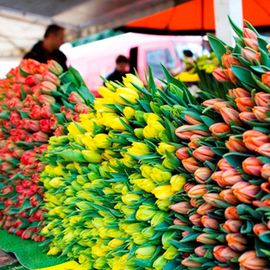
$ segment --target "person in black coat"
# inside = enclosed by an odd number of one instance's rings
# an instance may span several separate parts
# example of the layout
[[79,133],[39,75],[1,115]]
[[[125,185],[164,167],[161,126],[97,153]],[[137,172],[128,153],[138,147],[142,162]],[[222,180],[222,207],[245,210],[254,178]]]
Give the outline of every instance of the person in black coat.
[[67,59],[64,53],[59,50],[59,48],[64,42],[64,28],[60,26],[53,24],[48,26],[45,32],[43,40],[36,43],[29,52],[26,53],[23,58],[25,59],[29,59],[30,58],[38,61],[42,63],[47,63],[47,61],[52,59],[56,61],[62,66],[64,70],[67,70],[67,66],[66,61]]
[[129,62],[128,58],[122,55],[119,55],[116,59],[116,66],[114,71],[105,78],[109,81],[118,81],[122,83],[123,79],[122,78],[129,70]]

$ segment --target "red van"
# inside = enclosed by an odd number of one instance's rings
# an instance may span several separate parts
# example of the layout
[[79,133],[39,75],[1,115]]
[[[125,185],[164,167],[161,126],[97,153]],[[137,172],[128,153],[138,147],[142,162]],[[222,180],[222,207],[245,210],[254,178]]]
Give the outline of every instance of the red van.
[[146,74],[149,66],[150,66],[156,79],[163,78],[161,63],[169,69],[173,75],[179,73],[183,65],[181,61],[182,56],[181,54],[184,49],[190,49],[196,55],[201,54],[201,37],[193,36],[167,36],[151,35],[131,33],[128,33],[94,42],[72,48],[63,48],[64,53],[67,55],[69,64],[79,70],[89,88],[94,92],[102,83],[101,76],[105,77],[114,70],[116,57],[120,54],[124,55],[130,59],[131,69],[132,70],[136,69],[141,79],[144,80]]

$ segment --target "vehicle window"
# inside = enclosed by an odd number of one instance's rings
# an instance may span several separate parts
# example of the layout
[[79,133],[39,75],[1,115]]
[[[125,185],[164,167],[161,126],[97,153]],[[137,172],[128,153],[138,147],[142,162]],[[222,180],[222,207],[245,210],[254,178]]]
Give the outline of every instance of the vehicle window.
[[176,62],[171,53],[169,49],[165,49],[165,54],[166,62],[165,66],[170,69],[175,68],[176,66]]
[[165,65],[165,50],[163,49],[158,49],[156,50],[150,50],[146,52],[146,55],[147,65],[150,66],[153,73],[154,77],[161,78],[163,78],[163,74],[161,64]]

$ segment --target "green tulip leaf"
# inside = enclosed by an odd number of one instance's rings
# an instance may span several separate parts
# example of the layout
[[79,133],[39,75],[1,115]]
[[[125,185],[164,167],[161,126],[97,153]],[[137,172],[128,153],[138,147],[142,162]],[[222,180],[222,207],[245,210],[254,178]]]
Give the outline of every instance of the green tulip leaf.
[[201,234],[199,233],[191,233],[181,239],[180,242],[180,243],[184,243],[196,241],[197,237]]
[[260,36],[256,29],[253,27],[251,23],[250,23],[246,20],[244,20],[245,25],[251,30],[259,37]]
[[270,231],[267,231],[262,233],[258,236],[260,240],[266,243],[270,243]]
[[[270,250],[268,249],[260,249],[260,252],[267,256],[268,257],[270,257]],[[268,243],[269,243],[269,242],[268,241]]]
[[268,71],[270,71],[270,67],[269,69],[267,66],[262,65],[258,65],[256,66],[250,66],[251,69],[261,74],[263,74]]
[[270,66],[270,58],[268,50],[266,53],[264,50],[260,50],[261,54],[261,63],[266,66]]
[[262,89],[268,91],[266,92],[270,92],[270,87],[269,87],[263,83],[262,82],[255,74],[251,73],[251,76],[256,83],[257,85],[258,86]]
[[268,45],[267,41],[260,37],[258,37],[258,46],[260,50],[260,52],[263,52],[268,53],[267,45]]
[[246,158],[251,156],[248,154],[236,152],[231,152],[229,153],[228,153],[223,156],[229,164],[235,168],[241,168],[242,166],[242,161]]
[[215,36],[211,34],[208,34],[208,40],[210,44],[210,45],[218,59],[220,63],[221,64],[222,64],[222,60],[221,60],[223,55],[225,54],[227,50],[225,46],[226,46],[226,44]]
[[256,237],[255,240],[255,246],[256,254],[261,257],[267,257],[267,254],[264,253],[263,250],[269,250],[269,240],[267,244],[259,239],[259,238]]
[[233,66],[231,67],[234,74],[241,82],[242,83],[244,83],[253,88],[257,88],[255,87],[257,86],[253,79],[251,74],[252,74],[248,69],[243,67],[231,65]]
[[240,28],[240,27],[237,26],[230,17],[229,15],[228,17],[229,21],[231,25],[231,26],[236,34],[240,37],[238,38],[242,38],[243,36],[243,32]]
[[240,232],[242,234],[246,234],[252,232],[253,228],[253,223],[248,220],[246,222],[246,224],[245,224],[241,227]]

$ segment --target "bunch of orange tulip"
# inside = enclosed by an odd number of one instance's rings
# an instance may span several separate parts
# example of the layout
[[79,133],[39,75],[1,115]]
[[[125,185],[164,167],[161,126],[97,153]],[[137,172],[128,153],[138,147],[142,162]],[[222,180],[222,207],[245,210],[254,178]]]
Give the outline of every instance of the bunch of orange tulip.
[[215,98],[204,101],[201,108],[192,106],[189,110],[184,111],[182,118],[187,122],[176,129],[176,135],[186,142],[184,146],[177,150],[176,155],[180,160],[189,180],[185,185],[183,192],[175,197],[175,203],[169,207],[175,211],[174,225],[181,231],[182,237],[178,245],[183,269],[242,270],[262,270],[269,269],[270,263],[270,237],[270,144],[269,128],[270,116],[270,93],[269,83],[270,57],[267,44],[247,22],[248,28],[241,30],[233,26],[239,36],[235,48],[231,48],[216,38],[210,35],[210,42],[220,59],[223,68],[217,69],[214,73],[215,78],[220,81],[229,81],[236,86],[229,90],[226,99]]

